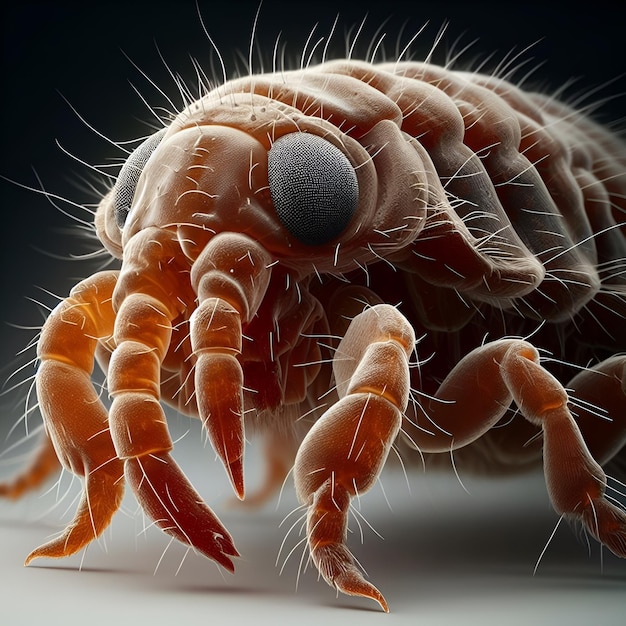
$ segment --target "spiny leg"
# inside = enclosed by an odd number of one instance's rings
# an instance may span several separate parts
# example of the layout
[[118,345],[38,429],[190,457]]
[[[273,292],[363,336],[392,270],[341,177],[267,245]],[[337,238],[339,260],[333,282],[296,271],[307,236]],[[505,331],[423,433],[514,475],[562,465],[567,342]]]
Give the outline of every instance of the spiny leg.
[[108,426],[108,414],[91,381],[95,350],[99,339],[106,340],[112,334],[114,315],[111,303],[111,295],[117,280],[117,272],[101,272],[77,285],[70,294],[51,314],[44,325],[38,347],[38,354],[41,362],[36,379],[38,398],[47,433],[63,466],[85,480],[83,493],[75,516],[62,535],[34,550],[26,559],[26,564],[36,557],[63,557],[75,553],[101,534],[121,504],[124,486],[122,465],[115,453]]
[[571,401],[573,415],[589,450],[595,460],[603,466],[613,458],[626,444],[626,355],[616,355],[589,369],[584,369],[569,382],[567,387]]
[[196,360],[194,381],[197,397],[198,412],[214,449],[222,461],[237,497],[243,501],[244,495],[243,460],[244,454],[243,369],[237,357],[242,351],[242,325],[249,322],[255,316],[267,289],[271,274],[271,257],[256,241],[240,233],[221,233],[212,238],[195,261],[191,271],[191,282],[200,302],[190,321],[190,334],[192,347]]
[[502,364],[505,378],[517,405],[528,420],[543,428],[544,446],[544,471],[549,494],[556,512],[581,520],[587,529],[594,537],[618,556],[626,559],[626,513],[608,501],[605,496],[607,478],[601,467],[590,454],[580,431],[569,410],[567,393],[559,383],[538,364],[539,358],[536,350],[526,347],[518,352],[514,350],[508,352]]
[[[514,400],[527,421],[542,428],[544,471],[548,490],[553,506],[558,513],[580,519],[592,535],[619,556],[626,557],[626,513],[609,502],[605,497],[606,475],[589,451],[568,406],[568,395],[562,385],[540,365],[538,351],[525,340],[498,340],[474,350],[460,361],[446,378],[433,398],[423,401],[418,407],[414,425],[407,421],[403,427],[423,452],[449,452],[474,441],[498,422]],[[623,405],[621,380],[612,386],[611,401],[616,406]]]
[[153,228],[142,230],[125,247],[125,262],[113,297],[118,309],[114,333],[116,346],[109,363],[109,391],[113,401],[110,412],[111,433],[118,457],[123,460],[126,478],[146,514],[165,532],[216,561],[232,573],[234,569],[231,557],[238,555],[230,534],[192,486],[170,454],[173,445],[160,399],[160,378],[161,366],[170,345],[172,322],[192,297],[188,284],[188,268],[169,232]]
[[319,419],[305,438],[297,454],[294,470],[296,490],[300,502],[308,506],[307,525],[308,544],[312,560],[327,583],[347,594],[368,597],[377,601],[384,610],[388,611],[387,603],[378,589],[364,579],[346,545],[347,517],[351,498],[368,490],[377,479],[400,428],[409,393],[409,376],[408,359],[413,349],[415,340],[412,328],[401,314],[392,306],[381,304],[365,310],[353,320],[338,348],[333,364],[340,400]]
[[243,497],[243,383],[241,367],[236,357],[241,348],[241,323],[255,314],[269,277],[269,256],[253,240],[238,234],[218,234],[205,246],[189,272],[188,262],[168,231],[152,228],[139,232],[125,247],[125,262],[114,297],[118,307],[114,338],[117,346],[111,357],[109,368],[109,391],[114,399],[110,414],[112,436],[118,456],[124,460],[126,477],[144,510],[162,530],[233,571],[232,556],[238,556],[231,537],[217,517],[196,492],[169,453],[173,447],[160,401],[160,371],[171,342],[172,324],[197,297],[200,303],[190,317],[190,338],[195,360],[195,385],[198,413],[208,431],[212,445],[222,460],[237,494]]

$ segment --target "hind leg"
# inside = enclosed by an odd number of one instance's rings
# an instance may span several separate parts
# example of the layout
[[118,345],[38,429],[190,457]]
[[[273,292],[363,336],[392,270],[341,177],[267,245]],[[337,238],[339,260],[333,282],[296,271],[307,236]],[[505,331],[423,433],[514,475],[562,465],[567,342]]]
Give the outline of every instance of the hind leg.
[[[531,344],[520,340],[500,340],[471,351],[450,373],[433,398],[420,407],[416,423],[431,429],[427,432],[407,423],[405,429],[424,452],[440,452],[450,451],[475,441],[497,423],[513,400],[526,420],[542,429],[544,469],[547,487],[553,506],[558,513],[581,520],[589,532],[618,556],[626,558],[626,513],[605,498],[606,475],[589,451],[580,430],[568,408],[568,396],[561,384],[540,365],[537,351]],[[590,396],[599,378],[607,384],[601,403],[612,412],[607,432],[595,445],[599,454],[607,455],[623,444],[624,429],[623,360],[614,365],[607,364],[610,374],[601,371],[604,365],[575,381],[581,395]]]
[[612,459],[626,444],[626,354],[612,357],[592,368],[584,370],[574,377],[567,386],[571,401],[572,413],[592,456],[599,464],[604,465]]

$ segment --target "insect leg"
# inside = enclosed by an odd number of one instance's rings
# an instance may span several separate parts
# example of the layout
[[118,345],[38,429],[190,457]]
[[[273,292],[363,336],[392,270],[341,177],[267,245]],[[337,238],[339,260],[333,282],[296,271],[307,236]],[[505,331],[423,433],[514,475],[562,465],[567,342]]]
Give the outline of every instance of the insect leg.
[[567,405],[568,397],[561,384],[540,366],[537,351],[528,346],[508,351],[502,362],[503,375],[516,403],[529,421],[543,428],[544,448],[544,472],[549,493],[555,510],[559,513],[578,518],[583,522],[589,532],[618,556],[626,559],[626,513],[609,502],[604,496],[607,478],[601,467],[591,456]]
[[91,382],[95,351],[99,340],[106,341],[113,332],[114,313],[111,302],[111,296],[117,280],[118,272],[102,272],[80,283],[46,320],[38,346],[38,354],[41,361],[36,380],[38,397],[47,433],[62,464],[75,474],[85,478],[84,490],[74,518],[62,535],[34,550],[26,559],[26,563],[37,557],[62,557],[75,553],[101,534],[120,505],[124,488],[122,462],[117,458],[110,435],[107,412]]
[[244,448],[243,392],[243,370],[237,358],[242,348],[242,323],[249,322],[258,309],[267,288],[271,272],[269,268],[271,261],[269,254],[255,241],[243,234],[223,233],[212,238],[193,265],[191,279],[200,303],[191,318],[191,342],[196,359],[195,384],[199,413],[214,448],[224,464],[236,494],[242,500],[244,496],[243,462]]
[[388,608],[383,595],[362,576],[346,543],[347,515],[351,497],[367,491],[376,480],[386,460],[389,450],[399,431],[409,392],[409,376],[408,359],[414,347],[414,332],[405,319],[393,306],[382,304],[367,309],[355,317],[338,347],[333,366],[340,400],[317,421],[304,440],[296,456],[294,475],[297,494],[300,501],[308,506],[307,529],[309,547],[312,559],[326,582],[347,594],[364,596],[376,600],[386,612]]
[[573,407],[572,412],[581,431],[586,444],[595,460],[603,465],[616,455],[626,444],[626,355],[616,355],[589,369],[584,370],[574,377],[567,386]]
[[[540,365],[538,351],[528,342],[513,339],[497,341],[478,348],[462,359],[447,377],[433,398],[423,402],[417,413],[423,411],[428,417],[430,433],[407,424],[405,428],[423,452],[442,452],[461,447],[475,440],[499,421],[513,399],[526,420],[543,429],[544,474],[552,504],[558,513],[581,519],[591,534],[619,556],[626,557],[626,514],[605,499],[606,475],[591,455],[568,407],[568,395],[560,383]],[[613,389],[612,393],[616,408],[624,402]],[[621,377],[616,384],[623,385]],[[616,418],[622,414],[619,408]]]
[[109,391],[113,399],[110,414],[111,432],[118,457],[124,460],[125,475],[144,511],[165,532],[216,561],[230,571],[235,570],[230,557],[238,555],[230,535],[218,518],[197,493],[170,454],[173,446],[160,400],[160,368],[169,348],[173,321],[193,297],[188,282],[188,263],[181,259],[180,249],[171,233],[153,227],[139,232],[125,247],[125,263],[113,298],[118,309],[114,335],[117,346],[111,357],[109,367]]

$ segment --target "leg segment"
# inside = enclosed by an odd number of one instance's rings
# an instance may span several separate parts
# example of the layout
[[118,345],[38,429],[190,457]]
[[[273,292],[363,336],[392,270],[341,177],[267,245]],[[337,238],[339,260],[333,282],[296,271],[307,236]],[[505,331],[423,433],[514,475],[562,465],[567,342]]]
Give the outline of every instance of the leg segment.
[[[589,450],[595,460],[603,466],[615,456],[626,444],[626,355],[619,355],[608,359],[593,368],[584,370],[574,377],[567,386],[574,407],[572,412]],[[607,413],[598,415],[599,410],[603,410]]]
[[[416,425],[405,424],[404,428],[423,452],[446,452],[471,443],[499,421],[513,400],[526,419],[543,430],[544,471],[549,494],[555,510],[559,513],[580,519],[591,534],[619,556],[626,557],[626,514],[605,499],[606,475],[591,455],[568,407],[568,395],[560,383],[540,365],[537,351],[531,344],[520,340],[501,340],[474,350],[457,365],[444,381],[433,399],[424,402],[417,408]],[[611,386],[609,402],[611,408],[624,405],[621,377],[619,383]],[[590,378],[584,377],[582,387],[588,390]],[[618,408],[615,419],[622,419]]]
[[240,499],[244,498],[243,460],[244,452],[243,383],[243,370],[237,358],[242,349],[242,324],[250,321],[257,311],[269,284],[271,257],[257,242],[242,234],[223,233],[214,237],[202,251],[192,268],[191,281],[200,303],[191,318],[191,340],[193,351],[197,358],[195,376],[195,383],[199,415],[205,426],[213,447],[223,463],[235,492]]
[[[549,494],[556,512],[580,519],[591,534],[619,557],[626,558],[626,513],[612,504],[605,498],[606,476],[602,469],[589,452],[578,427],[567,406],[567,394],[558,382],[542,369],[535,354],[536,361],[531,361],[526,350],[524,354],[509,354],[502,364],[515,401],[526,418],[543,428],[544,446],[544,470]],[[540,387],[538,393],[532,393],[535,387]]]
[[184,290],[189,276],[180,276],[189,270],[180,262],[180,253],[168,232],[155,229],[142,230],[126,247],[124,266],[113,298],[118,309],[114,335],[116,346],[109,363],[109,391],[113,401],[110,412],[110,428],[117,456],[124,461],[125,475],[144,511],[165,532],[216,561],[231,572],[235,569],[230,557],[238,555],[228,531],[191,485],[170,454],[173,447],[160,399],[160,371],[170,343],[173,322],[193,296]]
[[143,230],[126,244],[124,266],[113,298],[118,310],[114,336],[116,346],[109,363],[109,392],[114,399],[110,413],[111,432],[117,455],[124,460],[126,477],[144,510],[162,530],[216,561],[232,572],[234,568],[230,557],[238,555],[229,533],[191,485],[169,453],[173,446],[162,407],[160,373],[171,342],[172,322],[191,309],[197,296],[200,303],[190,317],[190,337],[195,363],[195,389],[199,416],[204,423],[214,448],[222,460],[237,494],[243,498],[243,374],[236,355],[241,351],[242,333],[241,324],[254,315],[263,296],[269,277],[269,256],[252,240],[242,235],[220,234],[210,240],[194,263],[189,278],[189,266],[169,231],[153,228]]
[[515,401],[527,419],[543,428],[544,444],[544,472],[549,493],[555,510],[559,513],[580,519],[591,534],[618,556],[626,559],[626,513],[609,502],[605,497],[606,479],[605,473],[589,452],[580,431],[567,406],[567,394],[560,384],[539,366],[537,352],[522,348],[519,352],[508,352],[502,364],[504,374]]
[[122,463],[116,456],[109,431],[107,412],[91,382],[94,356],[98,340],[106,340],[112,334],[114,315],[111,303],[111,295],[117,279],[117,272],[102,272],[76,286],[68,297],[53,312],[44,325],[38,347],[38,354],[41,361],[36,380],[39,403],[47,433],[63,466],[85,480],[84,491],[75,516],[62,535],[38,548],[27,557],[26,563],[37,557],[62,557],[75,553],[101,534],[120,505],[124,488]]
[[386,460],[389,450],[399,431],[409,395],[409,376],[408,359],[414,345],[413,330],[403,316],[393,307],[383,304],[367,309],[354,319],[339,346],[333,365],[340,400],[319,419],[305,438],[297,454],[294,471],[295,484],[299,501],[308,506],[307,531],[311,557],[321,574],[328,583],[346,594],[369,597],[376,600],[386,612],[387,604],[378,589],[364,579],[346,545],[347,517],[351,497],[367,491],[375,482]]

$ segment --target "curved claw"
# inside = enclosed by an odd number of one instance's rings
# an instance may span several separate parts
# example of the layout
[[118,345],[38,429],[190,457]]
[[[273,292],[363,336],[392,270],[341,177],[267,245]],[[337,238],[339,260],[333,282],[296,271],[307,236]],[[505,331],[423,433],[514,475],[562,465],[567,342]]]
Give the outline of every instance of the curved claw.
[[98,470],[88,475],[82,497],[73,521],[67,526],[63,534],[32,551],[23,563],[27,565],[33,560],[41,557],[60,558],[72,555],[87,545],[101,534],[108,526],[113,516],[121,504],[123,496],[124,486],[121,461],[114,459],[107,466],[107,473]]
[[350,503],[350,494],[346,488],[330,479],[323,483],[313,496],[307,516],[307,528],[311,557],[321,575],[328,584],[349,595],[366,597],[375,600],[385,612],[389,611],[387,603],[380,591],[363,577],[356,564],[352,554],[345,544],[347,529],[347,513]]
[[[376,601],[385,612],[389,612],[388,604],[380,591],[372,584],[366,580],[354,564],[354,558],[348,549],[343,544],[330,544],[316,550],[315,560],[319,565],[320,571],[329,584],[336,587],[340,591],[348,595],[365,597]],[[325,566],[330,571],[324,572]],[[330,569],[335,571],[332,575]]]
[[125,469],[126,477],[143,509],[162,530],[217,562],[230,572],[234,572],[234,566],[230,557],[239,557],[231,536],[212,510],[203,502],[199,494],[195,491],[182,471],[168,453],[152,454],[125,460]]
[[592,500],[582,513],[582,520],[588,530],[595,538],[619,557],[626,558],[626,513],[606,500],[604,497]]
[[243,459],[241,457],[229,462],[226,468],[227,472],[236,495],[239,500],[243,501],[245,496],[244,483]]

